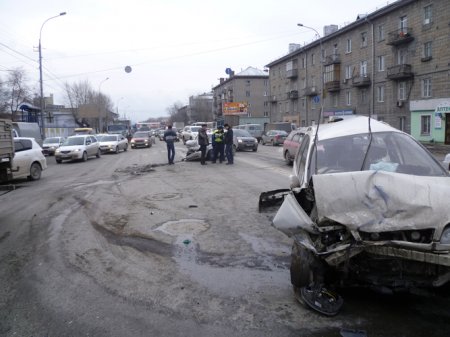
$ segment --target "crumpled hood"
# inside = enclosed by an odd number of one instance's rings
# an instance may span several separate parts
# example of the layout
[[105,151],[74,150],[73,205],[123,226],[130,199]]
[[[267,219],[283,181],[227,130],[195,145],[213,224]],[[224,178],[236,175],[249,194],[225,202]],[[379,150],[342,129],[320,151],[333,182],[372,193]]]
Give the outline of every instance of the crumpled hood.
[[327,174],[313,176],[313,180],[319,223],[325,219],[333,220],[347,226],[350,231],[359,229],[368,232],[390,231],[399,230],[432,228],[441,231],[446,224],[450,222],[450,177],[431,177],[410,175],[381,171],[360,171],[356,172]]

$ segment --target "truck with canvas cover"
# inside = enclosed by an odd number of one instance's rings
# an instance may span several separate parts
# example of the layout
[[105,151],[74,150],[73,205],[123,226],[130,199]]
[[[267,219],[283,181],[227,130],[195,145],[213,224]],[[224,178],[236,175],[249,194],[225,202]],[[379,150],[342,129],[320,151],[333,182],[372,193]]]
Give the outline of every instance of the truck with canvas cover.
[[13,128],[11,121],[6,119],[0,119],[0,182],[8,181],[8,180],[12,179],[12,163],[14,155]]

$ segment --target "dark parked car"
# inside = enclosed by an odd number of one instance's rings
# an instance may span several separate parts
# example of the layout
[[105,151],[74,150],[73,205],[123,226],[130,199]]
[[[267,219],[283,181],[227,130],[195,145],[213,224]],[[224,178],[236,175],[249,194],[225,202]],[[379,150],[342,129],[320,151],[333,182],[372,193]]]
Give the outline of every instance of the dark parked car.
[[256,153],[258,146],[258,140],[249,133],[248,131],[239,129],[234,129],[233,127],[233,147],[235,151],[251,150]]
[[307,129],[308,128],[301,128],[291,132],[284,141],[283,146],[283,156],[285,160],[288,165],[292,165],[296,152],[297,152],[303,138]]
[[262,145],[266,145],[268,143],[272,144],[274,146],[282,145],[288,134],[286,131],[282,130],[271,130],[266,133],[262,135],[261,139]]

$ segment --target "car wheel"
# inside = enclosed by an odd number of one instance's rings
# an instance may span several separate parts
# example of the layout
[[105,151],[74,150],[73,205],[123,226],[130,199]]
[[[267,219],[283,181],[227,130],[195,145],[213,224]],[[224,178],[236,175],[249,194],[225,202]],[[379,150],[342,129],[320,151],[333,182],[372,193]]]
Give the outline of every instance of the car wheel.
[[253,152],[257,152],[257,147],[256,147],[252,149]]
[[262,139],[261,141],[262,145],[265,145],[266,144],[264,140]]
[[86,162],[88,158],[87,152],[83,152],[82,159],[82,161]]
[[285,151],[284,158],[287,165],[291,165],[292,164],[292,160],[290,158],[289,151]]
[[119,148],[120,147],[116,146],[115,151],[116,154],[120,153],[119,152]]
[[186,141],[184,137],[182,137],[183,144],[186,145]]
[[33,181],[38,180],[40,179],[42,170],[40,164],[36,162],[35,162],[31,165],[30,170],[30,175],[28,178]]
[[273,139],[272,141],[272,146],[276,146],[277,145],[275,141]]
[[294,242],[291,254],[291,259],[290,272],[291,282],[293,286],[300,288],[307,286],[322,279],[325,273],[324,266],[314,254],[303,246],[294,241]]
[[127,143],[124,148],[124,152],[126,152],[128,148],[128,147]]
[[101,153],[100,148],[97,152],[96,157],[99,158],[101,157]]
[[56,159],[56,163],[58,164],[62,163],[62,160],[60,159]]

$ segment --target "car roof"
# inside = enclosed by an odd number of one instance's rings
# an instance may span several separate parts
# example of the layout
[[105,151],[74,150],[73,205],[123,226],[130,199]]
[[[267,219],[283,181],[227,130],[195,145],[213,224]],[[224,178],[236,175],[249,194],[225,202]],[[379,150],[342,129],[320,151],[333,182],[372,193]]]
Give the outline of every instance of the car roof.
[[[329,139],[334,138],[340,137],[348,135],[368,133],[369,132],[368,123],[369,117],[361,116],[355,116],[355,117],[347,119],[342,120],[337,122],[325,124],[320,124],[318,134],[319,140]],[[371,132],[393,132],[404,133],[397,129],[392,127],[386,123],[371,119],[370,122]],[[316,131],[317,125],[309,128],[307,133],[314,135]]]

